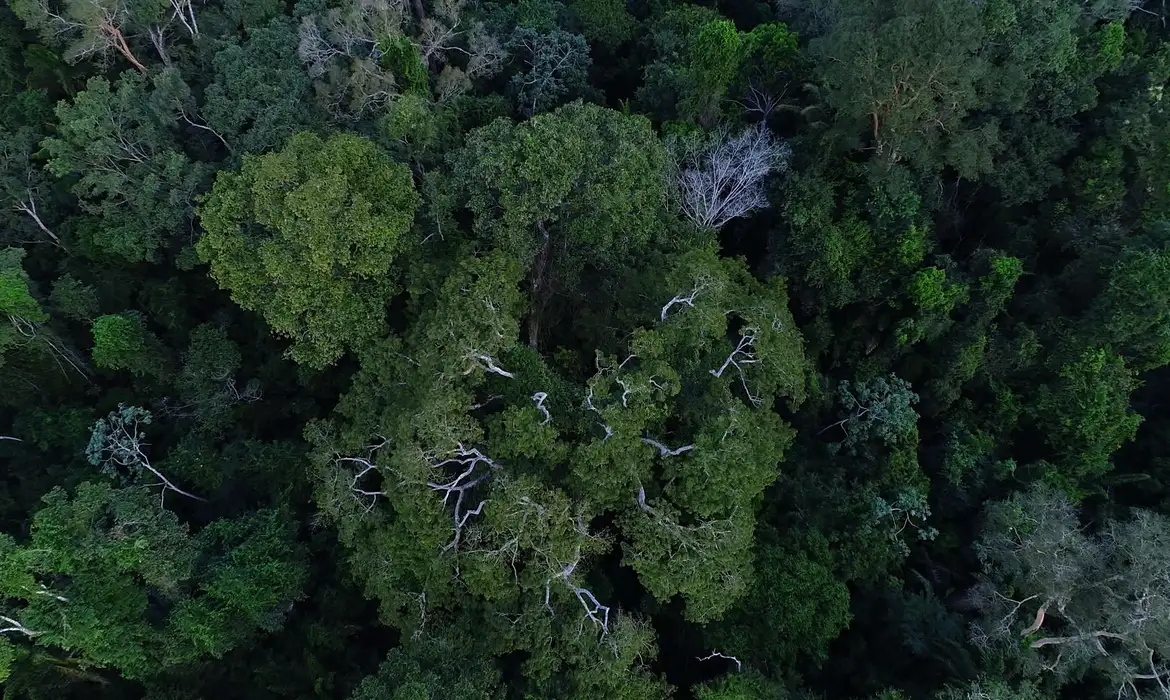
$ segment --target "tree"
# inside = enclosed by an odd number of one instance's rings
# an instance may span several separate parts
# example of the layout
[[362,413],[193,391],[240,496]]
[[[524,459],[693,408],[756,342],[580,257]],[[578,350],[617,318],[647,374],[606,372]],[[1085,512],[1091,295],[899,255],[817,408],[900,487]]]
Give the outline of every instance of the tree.
[[776,141],[765,125],[757,124],[733,138],[724,132],[717,132],[710,145],[703,147],[691,146],[678,156],[681,161],[678,178],[684,214],[698,227],[719,229],[732,219],[746,216],[769,205],[764,188],[764,179],[774,172],[787,172],[791,150],[785,143]]
[[154,7],[118,0],[15,0],[13,9],[29,26],[39,32],[47,42],[65,46],[64,58],[71,63],[94,58],[104,61],[109,59],[111,52],[116,52],[144,75],[149,70],[133,53],[127,39],[128,34],[148,25],[158,23],[162,16],[163,7],[157,3]]
[[587,73],[591,63],[588,46],[582,36],[558,30],[548,33],[541,33],[520,26],[515,30],[507,46],[514,55],[522,56],[526,70],[513,76],[510,86],[518,111],[526,117],[548,110],[566,97],[574,97],[580,94],[586,85]]
[[92,356],[95,365],[109,370],[127,370],[138,376],[147,375],[159,377],[167,373],[167,364],[163,346],[156,335],[146,328],[140,315],[139,314],[105,315],[94,320],[91,329],[94,341]]
[[868,381],[852,383],[847,380],[841,382],[837,389],[840,403],[846,415],[841,420],[826,427],[822,433],[839,429],[845,437],[840,445],[849,450],[855,450],[870,440],[877,439],[892,447],[897,445],[916,432],[918,416],[912,407],[919,399],[906,381],[893,375],[886,377],[876,377]]
[[722,18],[713,10],[698,6],[683,6],[666,13],[654,26],[651,37],[660,60],[647,66],[643,86],[639,91],[639,99],[652,105],[660,104],[666,118],[677,118],[709,127],[718,123],[723,101],[738,75],[745,51],[741,35],[730,20]]
[[1058,492],[1042,485],[990,506],[979,551],[988,579],[971,594],[984,616],[974,628],[975,642],[1020,658],[1033,670],[1053,673],[1059,679],[1087,668],[1104,675],[1120,697],[1136,698],[1151,690],[1156,693],[1165,685],[1170,638],[1164,622],[1170,594],[1165,545],[1170,537],[1170,522],[1156,513],[1137,510],[1126,520],[1107,520],[1098,534],[1089,535],[1080,525],[1076,509]]
[[[59,488],[49,493],[33,520],[28,543],[18,543],[6,535],[0,538],[0,586],[10,607],[2,614],[11,621],[19,621],[18,633],[26,642],[76,654],[83,667],[91,665],[116,669],[128,678],[143,679],[201,658],[219,657],[259,630],[277,627],[304,581],[304,564],[286,523],[278,514],[259,512],[238,521],[216,521],[195,538],[173,513],[161,508],[149,493],[139,488],[115,489],[103,484],[83,483],[71,497]],[[160,617],[152,622],[146,615],[153,602],[163,603]]]
[[1125,362],[1107,347],[1088,351],[1059,368],[1058,378],[1040,387],[1032,415],[1043,432],[1045,440],[1057,457],[1055,469],[1046,477],[1074,493],[1087,480],[1105,473],[1111,468],[1110,457],[1124,443],[1133,438],[1142,419],[1131,409],[1129,396],[1138,384]]
[[296,55],[297,36],[293,27],[282,21],[275,21],[265,26],[251,29],[244,43],[231,43],[217,51],[213,60],[215,78],[205,92],[202,111],[209,127],[221,136],[235,154],[260,154],[281,148],[292,134],[314,127],[323,120],[311,104],[311,84]]
[[190,162],[177,143],[175,109],[184,86],[167,72],[152,80],[133,73],[124,73],[113,87],[105,78],[92,78],[73,101],[57,104],[57,117],[60,124],[57,135],[42,142],[49,155],[48,170],[58,177],[78,177],[71,190],[79,197],[82,210],[96,218],[86,225],[94,254],[99,252],[131,262],[152,261],[158,248],[171,240],[188,224],[197,191],[207,172],[207,167]]
[[356,349],[384,333],[385,306],[394,290],[394,258],[408,246],[407,237],[419,200],[408,169],[393,162],[372,143],[355,135],[335,135],[326,140],[307,132],[293,137],[282,151],[259,156],[246,156],[240,173],[221,172],[198,217],[207,233],[196,246],[202,260],[211,264],[211,275],[241,306],[260,312],[277,333],[295,340],[289,355],[308,366],[322,368],[336,361],[347,347]]
[[[555,294],[573,294],[586,267],[611,271],[649,250],[666,246],[669,227],[667,153],[645,118],[628,116],[595,105],[571,104],[518,125],[501,119],[471,133],[464,149],[453,156],[450,176],[464,206],[473,214],[473,232],[488,245],[500,247],[530,267],[530,284],[534,301],[529,330],[529,344],[538,345],[549,302]],[[448,218],[450,214],[439,210],[435,216]]]
[[205,500],[180,488],[153,466],[143,448],[147,447],[145,428],[152,423],[152,413],[138,407],[119,405],[118,409],[94,424],[92,435],[86,450],[86,456],[90,464],[100,468],[105,474],[132,482],[139,482],[143,477],[157,479],[157,483],[146,486],[162,486],[160,504],[167,491],[173,491],[181,496],[200,501]]
[[[977,89],[989,67],[979,52],[984,37],[977,7],[961,1],[941,3],[906,0],[891,4],[868,2],[850,4],[825,35],[811,43],[810,50],[816,58],[821,81],[828,89],[829,102],[850,126],[868,123],[869,146],[891,163],[905,157],[922,165],[934,156],[942,135],[959,131],[966,113],[980,103]],[[985,140],[983,146],[994,145],[994,140]]]
[[60,246],[65,245],[57,232],[61,218],[56,195],[36,156],[41,143],[54,119],[52,106],[44,93],[23,91],[7,98],[0,108],[0,204],[0,223],[21,239],[13,242],[41,241]]
[[826,539],[814,531],[803,537],[787,537],[778,542],[775,532],[767,530],[759,534],[755,550],[755,577],[747,595],[721,622],[710,627],[707,637],[711,646],[733,656],[742,663],[777,674],[806,656],[816,659],[827,659],[829,644],[849,625],[852,615],[849,610],[850,594],[844,583],[837,579],[832,568],[832,558]]

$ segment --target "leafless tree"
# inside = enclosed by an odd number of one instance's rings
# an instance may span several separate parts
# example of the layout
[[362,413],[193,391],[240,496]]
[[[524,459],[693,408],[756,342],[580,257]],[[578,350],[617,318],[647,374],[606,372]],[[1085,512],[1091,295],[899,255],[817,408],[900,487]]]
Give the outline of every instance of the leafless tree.
[[709,146],[690,145],[679,156],[681,163],[677,179],[684,214],[699,227],[719,229],[732,219],[742,217],[769,205],[764,186],[765,178],[774,172],[787,171],[791,150],[786,143],[776,140],[764,124],[755,124],[734,138],[724,131],[718,132]]

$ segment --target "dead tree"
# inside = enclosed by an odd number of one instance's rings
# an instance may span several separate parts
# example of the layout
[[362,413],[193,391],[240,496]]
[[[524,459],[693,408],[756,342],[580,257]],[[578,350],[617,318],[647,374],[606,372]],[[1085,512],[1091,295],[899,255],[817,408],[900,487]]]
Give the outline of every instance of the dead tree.
[[684,214],[699,227],[718,229],[733,219],[745,216],[769,205],[764,186],[765,179],[772,173],[787,171],[791,150],[786,143],[776,140],[764,124],[755,124],[736,137],[729,137],[726,132],[718,132],[712,145],[704,149],[692,148],[682,156],[683,164],[677,178]]

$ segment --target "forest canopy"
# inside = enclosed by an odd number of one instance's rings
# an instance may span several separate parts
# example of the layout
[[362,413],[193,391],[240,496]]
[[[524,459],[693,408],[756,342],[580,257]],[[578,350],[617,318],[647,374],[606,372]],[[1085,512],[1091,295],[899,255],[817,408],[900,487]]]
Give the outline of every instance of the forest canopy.
[[1170,8],[1158,0],[13,0],[0,6],[0,307],[0,693],[22,700],[1144,700],[1170,697],[1170,408],[1170,241]]

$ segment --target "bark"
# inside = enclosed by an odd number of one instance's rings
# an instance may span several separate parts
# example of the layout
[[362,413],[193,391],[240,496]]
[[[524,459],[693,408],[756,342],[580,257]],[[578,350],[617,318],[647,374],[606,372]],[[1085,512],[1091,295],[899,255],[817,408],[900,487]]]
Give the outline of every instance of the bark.
[[1031,649],[1038,649],[1047,646],[1063,644],[1090,639],[1108,638],[1117,639],[1125,639],[1124,635],[1119,634],[1106,631],[1098,631],[1079,635],[1060,637],[1047,637],[1036,641],[1031,644]]
[[121,31],[116,27],[108,23],[102,24],[102,29],[111,39],[113,46],[138,70],[144,74],[148,74],[148,70],[132,53]]
[[540,224],[538,228],[545,239],[535,261],[532,276],[532,308],[528,320],[528,345],[535,350],[539,350],[539,339],[541,328],[541,321],[551,288],[547,281],[547,272],[552,258],[551,243],[551,238],[544,225]]

